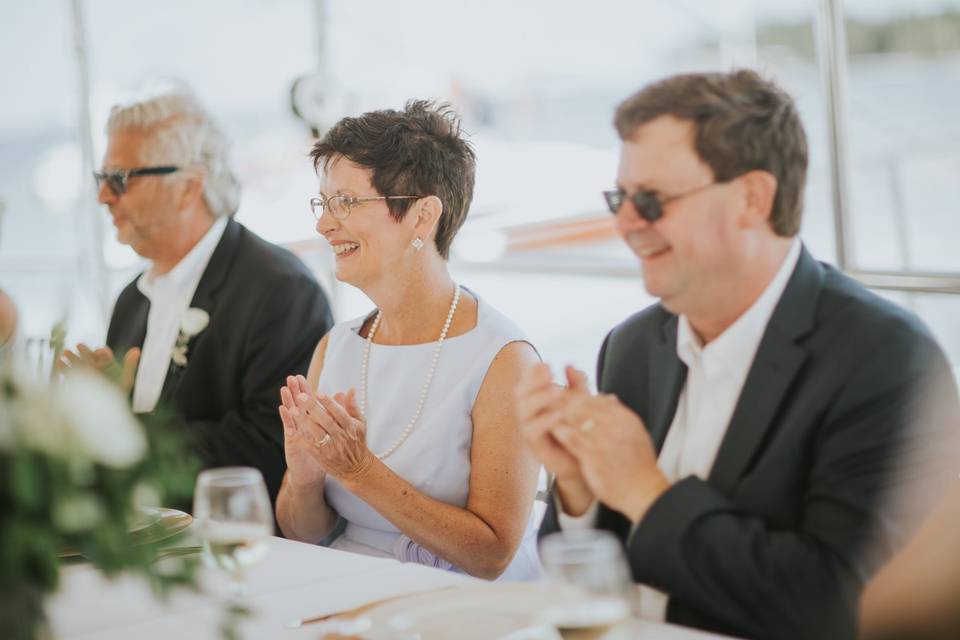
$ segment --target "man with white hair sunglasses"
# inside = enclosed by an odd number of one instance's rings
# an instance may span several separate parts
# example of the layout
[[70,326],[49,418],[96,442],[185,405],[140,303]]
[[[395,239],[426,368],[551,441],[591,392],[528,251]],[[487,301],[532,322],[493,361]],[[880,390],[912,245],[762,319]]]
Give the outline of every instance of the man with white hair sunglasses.
[[140,414],[171,407],[180,418],[204,466],[249,465],[260,469],[274,498],[284,471],[282,424],[275,409],[277,391],[291,371],[305,372],[315,344],[332,326],[332,316],[323,292],[306,267],[294,255],[261,239],[232,218],[239,206],[240,186],[229,164],[229,143],[219,126],[191,94],[177,91],[125,106],[113,107],[107,124],[108,144],[101,171],[95,172],[99,201],[109,209],[118,239],[149,261],[149,267],[122,291],[113,311],[105,347],[94,350],[82,344],[64,352],[60,367],[87,364],[114,371],[131,394],[133,409]]

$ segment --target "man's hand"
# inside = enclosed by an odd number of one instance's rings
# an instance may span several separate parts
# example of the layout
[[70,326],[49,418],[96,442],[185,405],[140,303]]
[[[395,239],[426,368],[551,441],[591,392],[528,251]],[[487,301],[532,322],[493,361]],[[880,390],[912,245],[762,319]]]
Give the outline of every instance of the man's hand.
[[75,352],[65,348],[56,364],[57,369],[62,372],[75,367],[86,367],[101,371],[117,383],[125,393],[129,393],[133,387],[141,353],[140,349],[135,347],[128,350],[124,356],[122,364],[116,360],[112,351],[109,347],[102,347],[92,351],[87,345],[79,343]]
[[583,477],[577,459],[553,436],[553,431],[565,425],[563,408],[570,395],[587,395],[586,378],[582,373],[568,366],[566,371],[568,383],[567,388],[554,385],[549,367],[543,363],[524,371],[518,385],[516,399],[516,408],[521,434],[536,456],[551,473],[555,474],[558,492],[565,511],[572,515],[580,515],[587,509],[594,499]]
[[576,394],[564,405],[563,418],[552,430],[553,435],[563,445],[564,451],[575,458],[586,484],[602,503],[621,513],[633,522],[639,522],[654,502],[669,488],[670,484],[657,465],[657,456],[648,433],[640,418],[612,395],[600,395]]

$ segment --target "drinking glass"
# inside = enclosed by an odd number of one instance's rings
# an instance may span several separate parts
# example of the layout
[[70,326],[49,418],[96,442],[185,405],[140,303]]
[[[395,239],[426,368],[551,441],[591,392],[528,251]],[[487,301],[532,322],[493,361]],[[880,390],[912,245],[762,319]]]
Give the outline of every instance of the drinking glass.
[[263,556],[268,546],[268,539],[273,533],[274,522],[271,505],[262,475],[257,469],[246,467],[227,467],[202,471],[198,477],[195,491],[193,515],[197,532],[202,541],[205,562],[210,566],[224,571],[230,579],[233,593],[237,596],[243,595],[245,588],[245,568]]
[[581,600],[573,605],[567,603],[547,610],[544,614],[545,619],[555,626],[565,640],[588,640],[619,637],[631,614],[632,596],[634,589],[628,565],[621,544],[617,538],[607,531],[589,530],[560,531],[545,537],[540,544],[540,556],[546,574],[551,581],[576,587],[580,592]]

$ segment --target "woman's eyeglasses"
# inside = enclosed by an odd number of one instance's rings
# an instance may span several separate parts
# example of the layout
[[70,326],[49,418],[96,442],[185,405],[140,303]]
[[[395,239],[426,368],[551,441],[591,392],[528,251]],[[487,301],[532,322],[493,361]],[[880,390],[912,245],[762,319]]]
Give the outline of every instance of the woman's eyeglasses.
[[99,192],[104,182],[112,192],[118,197],[122,196],[127,190],[129,179],[135,177],[153,175],[165,175],[173,173],[181,169],[176,166],[157,166],[155,167],[147,167],[127,169],[119,169],[107,171],[96,171],[93,174]]
[[311,210],[315,218],[318,222],[326,209],[336,220],[345,220],[350,214],[353,207],[359,204],[370,201],[400,199],[419,199],[423,196],[406,195],[402,196],[376,196],[358,197],[343,195],[337,195],[326,198],[319,196],[311,197],[309,201]]

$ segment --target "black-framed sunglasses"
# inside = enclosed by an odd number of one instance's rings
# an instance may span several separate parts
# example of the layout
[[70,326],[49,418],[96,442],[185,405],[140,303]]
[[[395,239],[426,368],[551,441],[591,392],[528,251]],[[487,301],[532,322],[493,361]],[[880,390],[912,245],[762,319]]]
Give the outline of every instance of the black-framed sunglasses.
[[154,167],[147,167],[127,169],[121,169],[106,171],[95,171],[93,174],[98,191],[105,182],[109,189],[118,197],[122,196],[127,190],[129,179],[135,177],[153,175],[165,175],[173,173],[181,169],[176,166],[156,166]]
[[654,192],[641,190],[628,197],[623,189],[608,190],[602,192],[611,214],[616,215],[626,199],[629,200],[635,208],[639,216],[650,223],[660,219],[663,215],[663,209],[665,205],[678,200],[698,193],[718,184],[723,184],[728,181],[716,181],[683,193],[665,197],[660,197]]
[[419,199],[424,196],[405,195],[375,196],[358,197],[343,195],[335,195],[328,198],[320,196],[311,197],[309,201],[310,207],[315,219],[319,221],[324,211],[328,210],[335,219],[344,220],[349,216],[354,206],[371,201],[401,199]]

